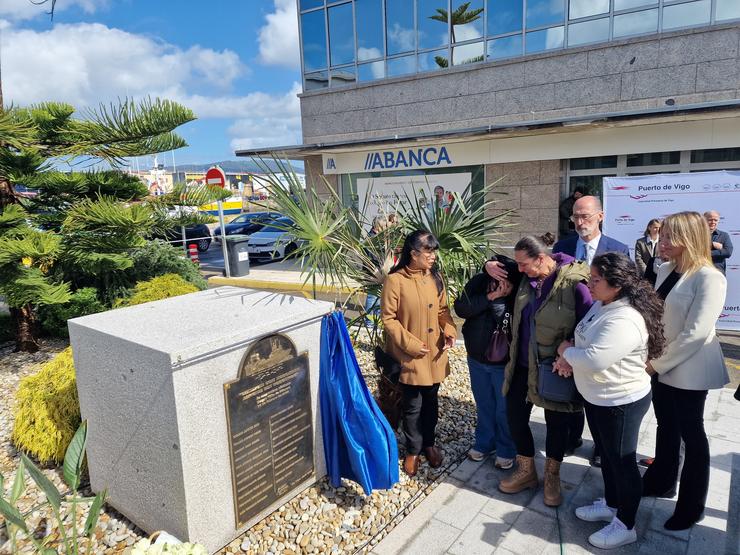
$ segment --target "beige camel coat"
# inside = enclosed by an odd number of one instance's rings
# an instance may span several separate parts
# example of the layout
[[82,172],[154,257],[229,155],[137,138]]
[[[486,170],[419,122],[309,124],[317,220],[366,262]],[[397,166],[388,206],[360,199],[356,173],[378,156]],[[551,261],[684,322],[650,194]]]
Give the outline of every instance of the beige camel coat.
[[[450,372],[447,351],[443,350],[446,336],[456,338],[457,332],[447,304],[445,291],[438,293],[434,278],[427,272],[410,270],[405,268],[388,276],[384,284],[381,299],[381,314],[386,336],[385,348],[387,353],[400,363],[402,367],[400,381],[405,384],[426,386],[442,382]],[[423,354],[420,350],[425,346],[429,349],[429,353]]]

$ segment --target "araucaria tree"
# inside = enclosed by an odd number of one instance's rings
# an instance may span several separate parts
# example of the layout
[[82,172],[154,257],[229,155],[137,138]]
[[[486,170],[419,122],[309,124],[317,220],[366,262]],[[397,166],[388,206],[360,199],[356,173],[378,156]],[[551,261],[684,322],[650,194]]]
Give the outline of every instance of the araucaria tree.
[[[87,162],[104,161],[114,168],[120,165],[125,157],[147,155],[179,148],[187,143],[172,130],[196,118],[189,109],[167,100],[147,100],[137,102],[128,100],[87,112],[78,117],[73,107],[62,103],[46,103],[26,108],[0,108],[0,294],[9,306],[16,333],[16,350],[31,351],[37,350],[39,329],[36,310],[39,306],[68,302],[72,288],[90,285],[103,289],[114,281],[116,274],[131,265],[130,250],[143,244],[145,236],[159,220],[153,206],[139,202],[148,193],[137,179],[117,171],[69,173],[59,172],[53,167],[64,160],[83,165]],[[19,183],[39,191],[30,200],[16,191]]]

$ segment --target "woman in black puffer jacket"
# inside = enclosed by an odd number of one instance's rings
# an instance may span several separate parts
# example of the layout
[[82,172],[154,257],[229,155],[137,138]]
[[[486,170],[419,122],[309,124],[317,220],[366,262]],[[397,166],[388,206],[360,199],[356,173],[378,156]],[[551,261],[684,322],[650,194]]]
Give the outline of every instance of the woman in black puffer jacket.
[[509,276],[506,280],[499,281],[484,271],[472,277],[454,304],[456,314],[465,320],[462,330],[467,350],[472,392],[477,405],[477,422],[474,445],[467,454],[471,460],[479,461],[489,454],[496,452],[495,465],[499,468],[507,469],[512,467],[516,453],[516,448],[510,435],[507,418],[506,401],[502,394],[504,367],[508,359],[508,348],[503,349],[499,339],[498,348],[491,348],[492,339],[496,330],[505,337],[507,347],[510,337],[510,316],[514,301],[513,296],[517,289],[521,278],[516,262],[506,256],[498,255],[493,258],[502,263]]

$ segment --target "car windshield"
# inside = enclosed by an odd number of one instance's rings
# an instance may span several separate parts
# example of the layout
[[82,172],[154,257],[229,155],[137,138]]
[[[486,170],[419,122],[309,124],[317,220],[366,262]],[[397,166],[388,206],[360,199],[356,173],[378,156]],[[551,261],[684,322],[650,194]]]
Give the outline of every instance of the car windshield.
[[285,232],[285,227],[292,225],[292,220],[285,218],[280,218],[276,220],[275,219],[274,223],[267,225],[260,230],[262,232],[269,232],[276,233]]

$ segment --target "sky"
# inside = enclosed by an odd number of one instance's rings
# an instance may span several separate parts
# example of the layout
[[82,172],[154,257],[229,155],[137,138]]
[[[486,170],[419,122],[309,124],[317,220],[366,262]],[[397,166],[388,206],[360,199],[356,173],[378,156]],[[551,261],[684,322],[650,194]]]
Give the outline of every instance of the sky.
[[[68,102],[80,110],[126,97],[162,97],[179,102],[193,110],[199,119],[176,129],[191,146],[175,151],[175,164],[212,162],[235,158],[235,149],[296,144],[301,142],[299,101],[296,95],[301,91],[296,0],[57,0],[53,22],[48,13],[50,4],[38,6],[27,0],[0,0],[0,64],[5,105],[21,106],[51,100]],[[167,152],[159,161],[171,165],[173,155]]]

